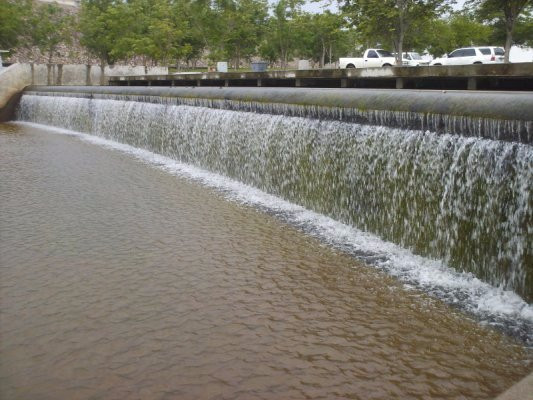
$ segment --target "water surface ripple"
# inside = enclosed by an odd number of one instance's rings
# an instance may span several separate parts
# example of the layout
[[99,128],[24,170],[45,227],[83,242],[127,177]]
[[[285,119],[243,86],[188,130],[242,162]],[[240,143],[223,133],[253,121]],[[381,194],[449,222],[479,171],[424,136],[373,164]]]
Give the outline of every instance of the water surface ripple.
[[125,153],[112,152],[65,135],[53,135],[28,126],[0,125],[0,398],[13,399],[309,399],[328,398],[371,399],[489,399],[531,371],[531,352],[506,337],[482,326],[440,302],[414,290],[406,290],[393,279],[325,246],[272,217],[225,199],[213,191],[139,162]]

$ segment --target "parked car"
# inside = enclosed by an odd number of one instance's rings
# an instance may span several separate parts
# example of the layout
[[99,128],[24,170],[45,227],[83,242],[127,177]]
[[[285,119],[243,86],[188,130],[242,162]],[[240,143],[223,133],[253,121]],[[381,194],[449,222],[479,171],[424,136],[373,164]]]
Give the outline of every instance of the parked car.
[[484,46],[482,47],[470,47],[457,49],[444,56],[431,61],[430,65],[457,65],[480,64],[503,63],[505,53],[503,48],[492,46]]
[[429,65],[429,61],[427,60],[422,59],[422,58],[419,53],[415,52],[403,52],[402,57],[402,63],[403,65],[414,66],[425,66]]
[[390,67],[395,65],[395,59],[394,55],[390,52],[382,49],[368,49],[364,52],[363,57],[359,57],[339,58],[339,65],[341,69],[360,68],[385,67]]
[[[403,52],[402,55],[402,65],[405,66],[425,66],[429,65],[429,61],[427,60],[422,59],[422,58],[419,53],[415,52]],[[397,53],[393,52],[393,55],[395,58]]]

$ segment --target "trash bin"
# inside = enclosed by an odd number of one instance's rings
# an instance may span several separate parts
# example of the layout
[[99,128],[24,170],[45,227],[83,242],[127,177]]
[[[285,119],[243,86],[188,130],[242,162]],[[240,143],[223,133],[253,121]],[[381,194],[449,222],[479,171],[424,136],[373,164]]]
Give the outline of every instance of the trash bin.
[[255,62],[252,62],[251,64],[251,68],[253,72],[263,72],[267,70],[268,64],[267,62],[263,61],[259,61]]

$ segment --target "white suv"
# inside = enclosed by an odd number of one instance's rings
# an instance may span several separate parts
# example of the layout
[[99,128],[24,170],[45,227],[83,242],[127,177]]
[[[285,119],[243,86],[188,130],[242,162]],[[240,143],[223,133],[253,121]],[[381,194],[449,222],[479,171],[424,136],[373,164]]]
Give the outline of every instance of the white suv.
[[504,49],[500,47],[488,46],[483,47],[472,47],[456,49],[447,55],[440,58],[437,58],[431,61],[430,65],[456,65],[479,64],[502,63],[504,59]]

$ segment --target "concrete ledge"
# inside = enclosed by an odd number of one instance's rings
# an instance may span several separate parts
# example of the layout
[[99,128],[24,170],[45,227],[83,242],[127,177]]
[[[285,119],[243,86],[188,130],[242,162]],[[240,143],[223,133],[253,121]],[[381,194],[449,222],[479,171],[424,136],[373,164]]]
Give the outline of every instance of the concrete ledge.
[[453,66],[399,67],[353,69],[336,69],[285,71],[209,73],[187,73],[171,75],[154,75],[110,76],[109,84],[121,86],[183,86],[187,85],[204,86],[270,86],[281,87],[285,86],[298,87],[312,86],[317,87],[382,87],[403,89],[407,88],[482,89],[494,89],[533,90],[533,63],[515,63],[511,64],[492,64]]
[[30,86],[27,91],[65,93],[76,93],[88,95],[97,94],[188,98],[213,99],[246,102],[251,102],[346,108],[364,110],[382,110],[437,114],[520,121],[533,121],[533,92],[495,92],[406,90],[398,91],[367,89],[329,89],[303,88],[296,90],[291,88],[195,87],[127,87],[105,86],[100,87],[86,86]]
[[526,77],[533,77],[533,63],[514,63],[510,64],[489,64],[454,66],[397,67],[379,68],[344,69],[299,70],[281,71],[249,72],[232,72],[222,73],[218,72],[200,73],[189,73],[166,75],[142,75],[120,76],[109,76],[110,81],[147,80],[185,80],[210,79],[214,80],[233,79],[274,79],[339,78],[374,77],[374,78],[389,77],[417,78],[424,77],[483,77],[487,76]]
[[503,393],[498,396],[495,400],[533,400],[533,372],[507,390]]

